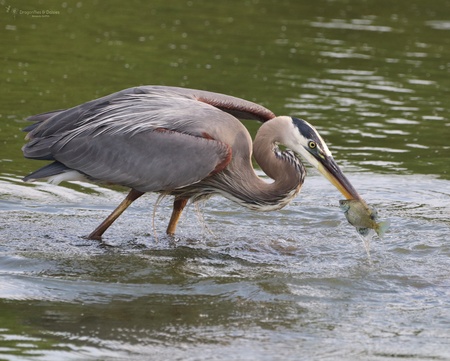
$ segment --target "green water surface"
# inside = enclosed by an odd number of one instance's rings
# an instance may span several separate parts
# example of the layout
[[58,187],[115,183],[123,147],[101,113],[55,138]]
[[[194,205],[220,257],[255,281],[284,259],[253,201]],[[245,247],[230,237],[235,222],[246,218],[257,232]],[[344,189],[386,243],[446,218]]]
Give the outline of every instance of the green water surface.
[[[450,108],[450,0],[385,0],[107,1],[43,1],[0,0],[0,360],[394,360],[450,360],[450,215]],[[189,87],[225,93],[257,102],[279,114],[301,117],[315,125],[355,186],[393,225],[385,240],[374,241],[370,262],[358,238],[336,206],[340,194],[312,171],[299,198],[283,211],[267,214],[252,213],[220,198],[212,200],[199,212],[192,206],[180,226],[178,240],[163,237],[171,202],[161,205],[154,219],[158,241],[152,228],[153,195],[138,201],[108,233],[106,249],[83,238],[121,201],[123,190],[84,185],[23,185],[20,178],[46,163],[23,159],[25,117],[50,110],[66,108],[132,86],[153,84]],[[253,135],[260,124],[246,120],[245,124]]]

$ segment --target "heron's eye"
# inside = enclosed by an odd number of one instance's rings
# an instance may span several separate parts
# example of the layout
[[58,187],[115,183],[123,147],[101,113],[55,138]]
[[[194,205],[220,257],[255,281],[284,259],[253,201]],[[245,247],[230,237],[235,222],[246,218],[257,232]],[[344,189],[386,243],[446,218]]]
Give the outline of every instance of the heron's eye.
[[310,149],[315,149],[316,147],[316,143],[314,141],[310,141],[309,140],[308,145]]

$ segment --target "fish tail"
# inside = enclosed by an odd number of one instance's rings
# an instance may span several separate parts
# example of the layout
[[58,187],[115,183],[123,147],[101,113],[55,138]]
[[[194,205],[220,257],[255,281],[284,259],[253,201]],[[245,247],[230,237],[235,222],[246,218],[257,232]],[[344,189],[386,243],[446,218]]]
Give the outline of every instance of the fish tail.
[[384,237],[385,233],[389,228],[390,226],[390,222],[388,221],[384,221],[377,224],[376,232],[379,237],[382,238]]

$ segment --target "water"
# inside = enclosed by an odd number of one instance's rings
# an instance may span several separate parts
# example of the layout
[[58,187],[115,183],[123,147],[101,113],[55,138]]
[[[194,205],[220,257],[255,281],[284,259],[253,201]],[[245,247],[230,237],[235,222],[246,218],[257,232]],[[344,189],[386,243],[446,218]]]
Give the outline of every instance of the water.
[[[450,91],[450,1],[314,1],[260,1],[238,2],[121,3],[117,2],[46,2],[37,8],[22,2],[2,2],[0,128],[0,360],[130,360],[153,359],[194,360],[450,360],[450,203],[448,98]],[[339,194],[323,177],[310,170],[300,196],[281,212],[253,213],[219,197],[186,210],[174,240],[163,235],[170,213],[170,198],[163,201],[152,218],[156,195],[146,195],[136,201],[105,235],[106,246],[83,238],[124,198],[124,190],[79,183],[59,187],[43,183],[23,184],[20,179],[41,163],[22,159],[24,117],[31,114],[74,105],[123,88],[141,84],[163,84],[206,89],[235,95],[264,104],[278,114],[290,114],[307,119],[317,127],[355,188],[392,224],[384,239],[371,239],[370,260],[354,228],[347,223],[338,205]],[[245,122],[253,135],[259,124]]]

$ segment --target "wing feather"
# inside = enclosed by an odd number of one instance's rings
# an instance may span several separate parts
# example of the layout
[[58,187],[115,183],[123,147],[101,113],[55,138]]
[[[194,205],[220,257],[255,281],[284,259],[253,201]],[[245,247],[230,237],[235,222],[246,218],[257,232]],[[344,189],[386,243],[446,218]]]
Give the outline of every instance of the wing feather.
[[143,192],[156,191],[169,191],[198,182],[207,177],[225,162],[229,161],[231,149],[226,144],[213,140],[170,131],[149,131],[136,134],[121,134],[117,133],[98,137],[93,142],[90,136],[81,136],[74,138],[68,142],[61,141],[53,145],[52,149],[56,160],[70,168],[83,173],[94,180],[126,186]]
[[27,139],[39,138],[76,130],[81,126],[91,125],[92,127],[123,123],[117,130],[126,128],[135,129],[140,127],[143,123],[135,122],[137,118],[147,115],[146,125],[151,126],[152,115],[159,119],[165,119],[166,115],[171,115],[177,108],[184,116],[190,111],[194,112],[200,110],[214,109],[223,114],[227,113],[242,119],[255,119],[261,121],[269,120],[275,116],[273,112],[258,104],[228,95],[199,90],[164,86],[141,86],[120,91],[98,99],[93,100],[66,110],[61,110],[35,115],[27,119],[37,123],[23,129],[29,132]]
[[264,121],[274,116],[272,112],[257,104],[226,95],[198,90],[159,86],[144,86],[124,90],[80,105],[69,109],[45,113],[31,117],[36,123],[26,128],[29,141],[22,149],[26,158],[57,161],[68,168],[82,173],[95,180],[124,185],[142,191],[157,191],[175,189],[200,181],[212,173],[222,170],[231,160],[231,153],[250,159],[252,149],[251,138],[246,129],[236,116]]

